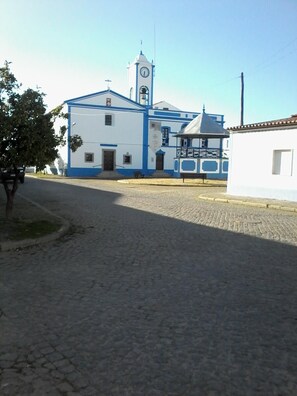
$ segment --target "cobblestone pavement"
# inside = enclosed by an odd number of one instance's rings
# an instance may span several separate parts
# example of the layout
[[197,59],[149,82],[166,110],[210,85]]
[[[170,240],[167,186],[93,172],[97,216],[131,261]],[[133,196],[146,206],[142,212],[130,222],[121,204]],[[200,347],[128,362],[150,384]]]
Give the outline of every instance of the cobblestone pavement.
[[73,224],[72,232],[60,240],[18,251],[1,252],[0,260],[0,395],[15,395],[109,395],[147,396],[154,395],[297,395],[297,288],[297,218],[296,213],[199,201],[197,188],[162,187],[126,185],[110,181],[79,181],[53,182],[30,180],[21,187],[21,193],[67,219]]

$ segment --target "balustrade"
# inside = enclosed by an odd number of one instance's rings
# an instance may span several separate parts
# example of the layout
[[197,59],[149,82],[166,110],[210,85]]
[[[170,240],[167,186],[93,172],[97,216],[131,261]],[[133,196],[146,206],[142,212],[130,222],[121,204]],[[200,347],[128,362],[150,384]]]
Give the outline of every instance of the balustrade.
[[228,158],[228,150],[222,150],[218,148],[177,148],[176,155],[177,158]]

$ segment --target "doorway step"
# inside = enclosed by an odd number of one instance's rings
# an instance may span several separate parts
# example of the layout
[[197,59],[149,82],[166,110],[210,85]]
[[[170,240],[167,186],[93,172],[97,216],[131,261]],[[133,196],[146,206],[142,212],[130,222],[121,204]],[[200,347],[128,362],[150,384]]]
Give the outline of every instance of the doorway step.
[[113,180],[118,179],[122,179],[127,178],[116,171],[101,171],[97,176],[97,178],[102,179],[109,179]]
[[172,178],[172,176],[171,175],[167,173],[162,170],[156,170],[151,176],[151,177],[156,178]]

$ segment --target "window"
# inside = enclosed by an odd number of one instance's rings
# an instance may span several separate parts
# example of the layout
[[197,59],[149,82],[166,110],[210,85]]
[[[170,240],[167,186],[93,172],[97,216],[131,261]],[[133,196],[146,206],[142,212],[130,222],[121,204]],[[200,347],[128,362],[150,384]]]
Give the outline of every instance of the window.
[[124,155],[123,156],[123,164],[131,164],[132,162],[132,156],[130,154],[126,154]]
[[112,126],[112,115],[110,114],[105,114],[105,125],[108,126]]
[[208,148],[208,139],[206,138],[202,138],[201,141],[201,148]]
[[168,146],[169,144],[169,134],[170,128],[168,127],[163,127],[161,128],[162,138],[162,146]]
[[181,146],[184,148],[191,147],[192,145],[192,139],[188,138],[181,138]]
[[149,103],[149,92],[148,87],[144,86],[141,86],[139,92],[140,100],[140,104],[144,105],[148,105]]
[[94,162],[94,153],[85,153],[85,162]]
[[277,175],[287,176],[291,176],[292,174],[292,164],[293,150],[274,150],[273,153],[273,159],[272,174]]

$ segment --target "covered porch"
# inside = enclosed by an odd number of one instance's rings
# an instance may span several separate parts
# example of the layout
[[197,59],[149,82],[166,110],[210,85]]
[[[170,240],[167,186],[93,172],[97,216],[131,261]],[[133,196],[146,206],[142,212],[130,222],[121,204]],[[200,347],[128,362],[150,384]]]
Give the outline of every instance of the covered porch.
[[174,161],[174,177],[182,177],[182,173],[189,173],[206,174],[206,178],[221,179],[227,179],[228,169],[228,139],[230,133],[225,129],[212,118],[203,112],[187,125],[176,135],[177,141],[176,155]]

